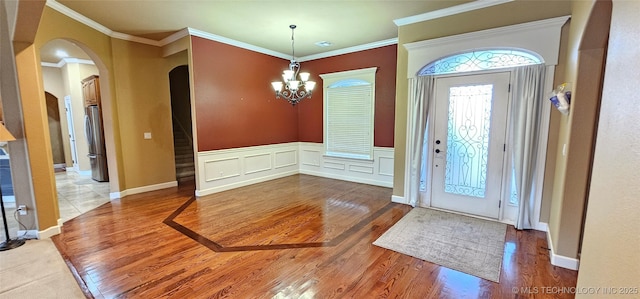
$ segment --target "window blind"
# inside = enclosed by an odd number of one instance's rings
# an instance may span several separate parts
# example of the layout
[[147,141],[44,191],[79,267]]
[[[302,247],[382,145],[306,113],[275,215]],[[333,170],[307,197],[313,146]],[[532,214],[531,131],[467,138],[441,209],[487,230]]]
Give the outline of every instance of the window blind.
[[366,85],[348,86],[344,86],[331,88],[327,88],[326,105],[326,143],[327,155],[366,159],[371,159],[373,152],[373,105],[372,84],[364,84]]

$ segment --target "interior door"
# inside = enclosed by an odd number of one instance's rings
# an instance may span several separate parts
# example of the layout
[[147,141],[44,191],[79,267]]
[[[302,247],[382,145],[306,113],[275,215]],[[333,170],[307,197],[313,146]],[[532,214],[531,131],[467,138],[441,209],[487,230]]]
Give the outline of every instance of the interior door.
[[432,176],[432,192],[431,203],[433,207],[491,218],[498,219],[500,210],[501,188],[505,142],[510,72],[438,78],[436,82],[436,97],[435,101]]
[[65,104],[65,108],[67,120],[68,136],[69,136],[71,156],[74,169],[78,169],[78,163],[76,147],[76,142],[74,128],[72,113],[71,100],[70,96],[64,96]]

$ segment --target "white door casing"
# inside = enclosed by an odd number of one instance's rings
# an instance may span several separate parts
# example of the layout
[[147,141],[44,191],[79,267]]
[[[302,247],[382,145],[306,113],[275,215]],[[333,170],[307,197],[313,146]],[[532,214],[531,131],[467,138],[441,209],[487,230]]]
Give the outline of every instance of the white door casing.
[[[424,66],[440,58],[457,53],[478,49],[497,48],[507,48],[522,49],[537,54],[547,66],[547,81],[544,89],[552,91],[554,68],[558,61],[561,29],[570,16],[558,17],[514,25],[426,40],[403,44],[408,53],[407,78],[415,78]],[[392,201],[407,204],[412,200],[408,197],[414,183],[411,179],[411,170],[410,163],[418,153],[414,153],[408,145],[405,149],[404,166],[404,190],[402,196],[393,195]],[[547,148],[546,138],[548,131],[550,105],[548,103],[543,106],[543,117],[541,121],[541,137],[538,144],[538,148]],[[546,224],[539,222],[539,218],[541,206],[542,184],[537,182],[534,209],[536,229],[546,230]],[[506,223],[514,223],[516,207],[511,207],[503,202],[502,211],[499,220]],[[546,151],[540,151],[538,155],[537,173],[539,174],[536,180],[542,183],[546,156]],[[431,206],[431,192],[421,193],[420,206]],[[410,133],[410,127],[416,125],[409,122],[411,118],[407,117],[407,144],[414,144],[414,138]],[[413,115],[416,108],[410,102],[407,106],[407,115]],[[429,136],[433,136],[433,118],[430,117],[428,130]],[[507,153],[511,150],[507,146]],[[433,105],[430,110],[433,111]]]
[[437,78],[436,83],[436,93],[434,115],[434,126],[432,162],[431,206],[438,208],[495,219],[499,218],[502,189],[505,140],[506,135],[510,72],[495,73]]

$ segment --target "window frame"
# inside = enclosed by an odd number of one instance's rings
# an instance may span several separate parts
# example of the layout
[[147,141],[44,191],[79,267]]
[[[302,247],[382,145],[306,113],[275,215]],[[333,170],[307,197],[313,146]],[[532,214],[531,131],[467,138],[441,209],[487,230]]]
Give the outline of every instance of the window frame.
[[[323,74],[320,75],[323,81],[323,134],[324,156],[331,157],[373,161],[375,117],[375,93],[376,89],[375,78],[377,67],[370,68],[366,68],[354,70]],[[369,136],[370,146],[367,154],[360,155],[356,154],[335,152],[331,149],[328,138],[328,117],[329,119],[328,110],[329,95],[328,88],[337,88],[353,86],[357,86],[362,82],[366,82],[371,86],[370,111],[370,121],[371,125],[368,132]],[[348,84],[349,83],[357,83],[354,85]],[[342,83],[348,83],[345,85]]]

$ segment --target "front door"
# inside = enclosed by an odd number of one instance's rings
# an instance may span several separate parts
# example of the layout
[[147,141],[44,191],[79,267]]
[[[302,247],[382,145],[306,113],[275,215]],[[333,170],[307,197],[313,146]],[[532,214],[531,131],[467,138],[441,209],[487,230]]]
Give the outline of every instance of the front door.
[[436,82],[436,97],[435,102],[432,175],[432,189],[431,203],[433,207],[491,218],[498,219],[500,210],[501,190],[505,142],[510,72],[438,78]]

